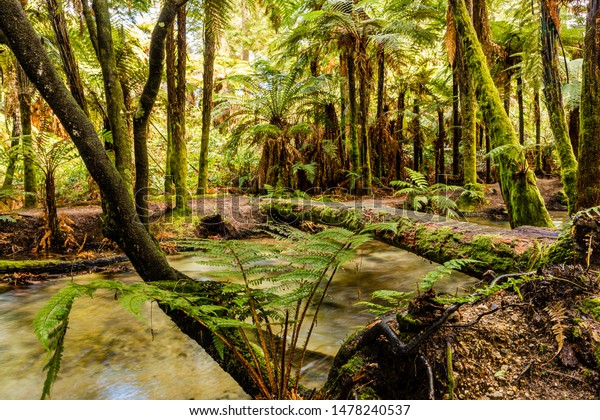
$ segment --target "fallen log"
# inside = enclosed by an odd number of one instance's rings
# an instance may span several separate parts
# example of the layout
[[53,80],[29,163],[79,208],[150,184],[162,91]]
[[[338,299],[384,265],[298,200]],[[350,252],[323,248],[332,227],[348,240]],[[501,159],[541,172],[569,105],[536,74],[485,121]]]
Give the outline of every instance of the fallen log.
[[24,273],[39,274],[68,274],[88,271],[92,271],[100,267],[104,267],[123,262],[128,261],[128,258],[124,255],[119,255],[115,256],[88,259],[70,260],[0,260],[0,274]]

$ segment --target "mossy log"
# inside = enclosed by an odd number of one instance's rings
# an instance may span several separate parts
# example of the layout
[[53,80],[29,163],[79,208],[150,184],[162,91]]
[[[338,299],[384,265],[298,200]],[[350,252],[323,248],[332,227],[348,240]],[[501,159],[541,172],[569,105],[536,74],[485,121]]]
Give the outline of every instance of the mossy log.
[[316,204],[296,204],[281,201],[271,203],[264,208],[271,219],[292,224],[299,224],[304,221],[342,227],[352,230],[359,230],[366,224],[372,222],[398,222],[397,232],[393,234],[388,231],[375,232],[375,238],[438,263],[443,263],[453,259],[474,259],[482,262],[466,268],[465,273],[481,278],[489,269],[499,274],[529,271],[536,268],[542,261],[545,249],[556,242],[560,232],[554,229],[531,227],[526,227],[510,230],[457,221],[443,217],[380,206],[358,205],[348,207],[340,203]]
[[99,267],[104,267],[129,260],[125,255],[119,255],[117,256],[66,261],[62,260],[0,260],[0,274],[20,273],[43,274],[66,274],[93,270]]

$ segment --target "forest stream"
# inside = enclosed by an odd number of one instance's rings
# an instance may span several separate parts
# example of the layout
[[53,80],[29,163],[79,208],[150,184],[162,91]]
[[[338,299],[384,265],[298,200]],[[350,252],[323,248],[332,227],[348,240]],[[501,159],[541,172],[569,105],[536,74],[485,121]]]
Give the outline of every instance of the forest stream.
[[[52,392],[53,399],[242,399],[248,397],[241,389],[196,343],[180,332],[156,306],[143,308],[144,321],[136,319],[118,304],[112,295],[104,293],[92,299],[82,298],[75,302],[67,337],[62,370]],[[432,263],[415,255],[373,240],[363,246],[355,259],[339,270],[331,286],[309,346],[311,353],[305,362],[303,383],[310,387],[318,387],[324,382],[334,356],[343,340],[357,327],[365,325],[373,316],[354,304],[360,300],[369,300],[373,291],[386,289],[406,291],[415,289],[419,278],[434,267]],[[36,313],[59,288],[71,279],[66,278],[24,288],[9,289],[0,295],[0,369],[2,376],[0,383],[0,399],[35,399],[40,397],[45,375],[42,371],[45,354],[33,332],[32,322]],[[209,267],[196,264],[199,256],[179,255],[171,258],[171,264],[196,278],[208,278]],[[459,292],[476,282],[475,278],[458,273],[453,278],[436,284],[437,291]],[[140,281],[134,274],[97,273],[75,277],[73,281],[86,282],[102,277],[129,281]]]

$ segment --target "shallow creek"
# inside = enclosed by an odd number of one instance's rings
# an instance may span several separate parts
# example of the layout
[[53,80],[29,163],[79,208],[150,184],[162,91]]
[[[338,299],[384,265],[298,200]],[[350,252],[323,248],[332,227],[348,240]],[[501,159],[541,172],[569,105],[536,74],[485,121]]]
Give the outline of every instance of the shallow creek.
[[[243,399],[248,397],[239,387],[197,344],[181,333],[155,305],[144,307],[144,320],[138,320],[121,307],[110,293],[78,299],[73,308],[61,372],[52,392],[53,399]],[[334,356],[343,340],[356,328],[366,324],[373,317],[354,304],[361,300],[370,300],[372,292],[381,289],[406,291],[415,289],[420,277],[436,266],[415,255],[373,240],[363,246],[355,259],[339,270],[331,286],[309,346],[311,353],[305,364],[303,384],[316,387],[324,382]],[[0,294],[0,399],[38,399],[46,376],[42,371],[45,354],[33,333],[32,322],[36,313],[56,291],[72,279],[62,279],[31,287],[9,290]],[[197,256],[179,256],[171,257],[172,265],[196,278],[210,278],[210,268],[195,263]],[[460,292],[477,280],[459,273],[435,286],[438,291]],[[134,274],[104,274],[77,276],[73,281],[84,282],[99,278],[113,278],[125,281],[140,281]]]

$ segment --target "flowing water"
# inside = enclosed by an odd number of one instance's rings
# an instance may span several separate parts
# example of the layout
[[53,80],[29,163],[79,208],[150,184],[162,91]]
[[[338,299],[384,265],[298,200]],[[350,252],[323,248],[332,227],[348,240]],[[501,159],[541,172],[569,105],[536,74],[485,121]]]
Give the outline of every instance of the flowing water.
[[[145,306],[143,314],[145,320],[139,320],[120,307],[111,293],[99,294],[93,298],[79,298],[73,307],[61,372],[52,392],[53,399],[243,399],[248,397],[239,387],[196,343],[180,332],[168,318],[154,305]],[[371,292],[384,289],[404,291],[415,290],[420,277],[436,266],[417,256],[373,240],[362,247],[355,259],[339,270],[331,286],[309,346],[311,353],[305,364],[303,382],[308,386],[319,386],[325,379],[334,356],[343,340],[356,328],[366,324],[373,317],[354,304],[359,301],[370,300]],[[39,399],[45,375],[42,371],[45,353],[33,333],[32,322],[36,313],[69,279],[61,279],[30,287],[0,291],[0,399]],[[177,256],[170,259],[175,267],[196,278],[208,277],[211,268],[194,263],[199,257]],[[473,284],[477,280],[458,273],[451,278],[436,285],[436,290],[454,293]],[[75,277],[75,281],[84,282],[100,278],[113,278],[125,281],[139,281],[134,274],[103,273]]]

